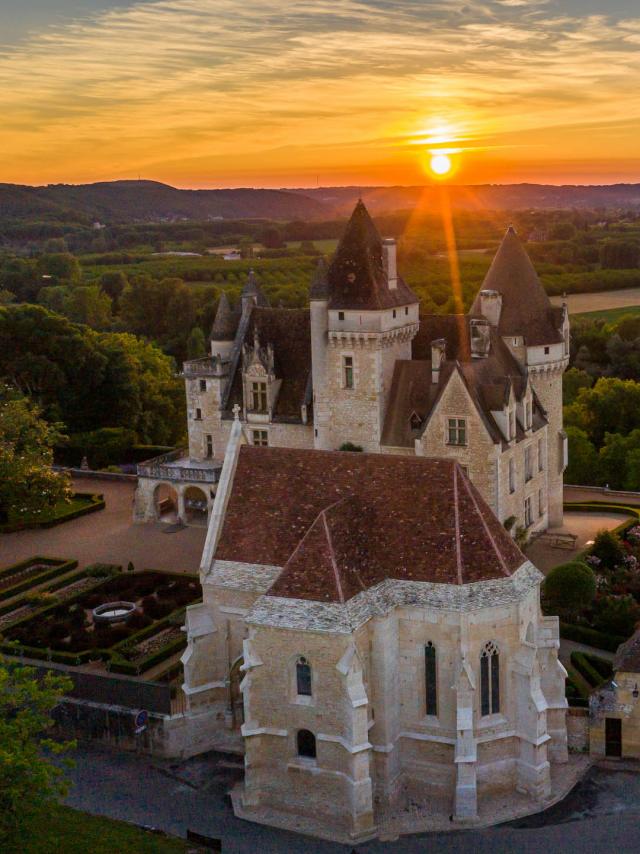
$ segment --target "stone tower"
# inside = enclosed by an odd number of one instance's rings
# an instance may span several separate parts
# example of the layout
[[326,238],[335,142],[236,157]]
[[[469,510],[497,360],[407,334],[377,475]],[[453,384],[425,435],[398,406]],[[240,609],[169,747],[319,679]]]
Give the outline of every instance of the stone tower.
[[562,525],[563,513],[563,473],[567,463],[567,444],[563,426],[562,393],[562,376],[568,365],[569,357],[569,321],[566,307],[553,307],[514,228],[509,227],[469,313],[484,316],[497,330],[515,357],[529,374],[533,389],[546,413],[549,422],[546,466],[548,481],[548,515],[550,528]]
[[395,241],[381,239],[363,203],[359,200],[325,276],[321,269],[316,276],[310,296],[311,314],[314,402],[314,444],[317,449],[337,449],[346,441],[360,446],[366,451],[378,451],[390,387],[396,360],[411,359],[411,342],[418,330],[419,310],[418,299],[397,274]]

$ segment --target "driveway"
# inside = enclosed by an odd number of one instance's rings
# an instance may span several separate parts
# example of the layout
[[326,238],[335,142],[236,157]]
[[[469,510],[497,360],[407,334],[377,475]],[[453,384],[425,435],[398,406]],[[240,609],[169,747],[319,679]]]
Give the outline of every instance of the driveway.
[[106,509],[73,520],[49,529],[25,531],[0,535],[0,567],[37,555],[44,555],[78,559],[80,566],[99,561],[125,565],[132,560],[137,569],[146,568],[178,572],[197,573],[206,535],[206,528],[189,527],[172,534],[163,533],[162,526],[155,523],[132,524],[132,509],[135,484],[131,482],[93,480],[83,478],[73,482],[74,489],[79,492],[103,493],[106,503]]
[[90,745],[81,745],[76,752],[76,768],[70,773],[73,785],[67,804],[89,812],[160,828],[179,836],[185,836],[187,828],[222,840],[224,854],[258,851],[262,854],[326,854],[356,850],[360,854],[412,854],[455,852],[462,854],[497,854],[515,852],[526,854],[552,854],[574,850],[587,854],[621,854],[640,851],[640,776],[632,772],[592,769],[565,800],[543,813],[505,825],[487,829],[405,837],[390,843],[375,842],[359,845],[355,849],[245,822],[234,816],[226,792],[241,776],[237,758],[218,754],[209,754],[179,763],[161,762],[129,754],[118,754]]

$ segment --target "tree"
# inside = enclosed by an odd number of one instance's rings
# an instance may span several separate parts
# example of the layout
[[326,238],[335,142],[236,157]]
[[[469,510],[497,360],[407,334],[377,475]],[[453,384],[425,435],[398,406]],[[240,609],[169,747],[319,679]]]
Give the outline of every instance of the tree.
[[41,277],[48,277],[59,282],[65,282],[72,283],[79,282],[81,278],[81,270],[79,262],[74,256],[67,252],[44,255],[38,260],[37,269]]
[[39,415],[39,410],[8,386],[2,386],[0,390],[0,523],[6,523],[11,510],[14,517],[30,517],[37,516],[59,501],[70,497],[69,479],[63,474],[54,472],[51,467],[53,461],[52,446],[62,438],[56,426],[47,424]]
[[262,231],[261,240],[262,244],[268,249],[277,249],[281,248],[285,245],[280,230],[273,226],[269,226]]
[[572,222],[559,222],[553,225],[552,225],[549,231],[549,240],[570,240],[574,238],[576,233],[576,229]]
[[62,286],[46,287],[41,290],[39,296],[39,302],[48,308],[61,314],[73,321],[86,324],[95,329],[103,329],[109,326],[111,319],[111,311],[112,305],[110,297],[96,286],[92,285],[74,287]]
[[34,668],[8,664],[0,659],[0,846],[6,851],[23,849],[23,844],[28,840],[30,827],[37,821],[45,821],[48,806],[66,793],[67,787],[63,768],[54,759],[76,746],[73,742],[60,743],[47,735],[53,724],[51,713],[62,697],[73,686],[70,678],[49,672],[41,679],[37,679]]
[[196,326],[192,330],[187,341],[187,357],[190,359],[197,359],[206,356],[206,345],[204,333],[200,327]]
[[612,570],[623,563],[625,552],[619,539],[615,533],[607,530],[602,530],[596,534],[593,545],[591,549],[591,554],[600,560],[600,565],[603,569]]
[[568,437],[568,464],[564,478],[566,483],[572,484],[595,485],[599,484],[599,460],[598,453],[584,430],[568,424],[565,429]]
[[563,403],[566,405],[573,403],[576,398],[578,393],[581,388],[590,388],[593,383],[593,379],[586,371],[580,370],[572,366],[564,375],[563,380]]
[[639,259],[639,248],[637,243],[623,240],[607,240],[601,245],[600,252],[600,258],[601,266],[606,269],[632,269],[638,267]]
[[625,489],[634,491],[640,488],[640,471],[638,467],[638,460],[640,456],[640,429],[635,429],[625,437],[619,434],[606,434],[604,443],[599,454],[599,464],[602,482],[615,489]]
[[168,278],[157,281],[144,277],[140,277],[129,284],[123,293],[120,300],[122,321],[129,331],[156,341],[166,350],[180,359],[186,355],[186,340],[195,323],[196,306],[192,291],[181,279]]
[[112,299],[114,313],[119,312],[119,301],[122,294],[128,283],[128,279],[124,273],[120,271],[111,271],[101,275],[99,282],[100,289]]
[[632,595],[624,595],[620,596],[605,596],[598,602],[598,606],[595,610],[594,622],[597,629],[607,633],[627,638],[632,634],[640,618],[640,608]]
[[614,433],[627,434],[640,424],[640,383],[630,380],[607,377],[598,379],[593,387],[580,389],[574,404],[566,408],[570,423],[585,429],[591,441],[598,447],[602,445],[606,433]]
[[579,561],[573,561],[553,568],[546,577],[543,588],[546,611],[559,614],[562,618],[573,619],[593,602],[596,591],[596,582],[593,570],[585,564]]

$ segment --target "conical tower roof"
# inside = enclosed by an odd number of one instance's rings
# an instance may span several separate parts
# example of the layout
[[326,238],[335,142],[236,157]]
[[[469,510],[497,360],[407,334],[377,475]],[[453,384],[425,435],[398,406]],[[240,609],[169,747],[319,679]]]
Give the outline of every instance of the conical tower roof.
[[415,303],[419,300],[400,278],[395,289],[390,289],[384,267],[382,241],[378,232],[363,202],[359,199],[327,271],[327,278],[329,297],[329,307],[333,309],[353,309],[376,310]]
[[[499,292],[502,296],[502,306],[498,328],[500,336],[523,336],[528,346],[555,343],[561,340],[553,308],[533,265],[514,228],[510,225],[503,239],[481,286],[481,290],[491,290]],[[481,298],[478,292],[470,310],[470,314],[481,314]]]
[[223,291],[220,297],[215,317],[210,334],[210,340],[215,341],[229,341],[234,339],[238,321],[237,313],[233,311],[229,302],[226,292]]
[[254,297],[257,305],[263,307],[268,307],[269,303],[262,291],[257,281],[253,268],[249,272],[249,273],[241,295],[243,298],[250,297]]
[[328,297],[328,291],[327,268],[325,260],[321,257],[319,260],[311,282],[309,296],[310,300],[326,300]]

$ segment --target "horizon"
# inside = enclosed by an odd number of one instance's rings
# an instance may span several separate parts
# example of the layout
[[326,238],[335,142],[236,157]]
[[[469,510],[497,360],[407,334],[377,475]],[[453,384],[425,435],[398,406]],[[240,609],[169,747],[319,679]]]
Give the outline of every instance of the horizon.
[[[630,0],[464,0],[416,2],[409,0],[346,0],[338,6],[319,0],[286,10],[273,0],[93,0],[40,0],[0,0],[5,16],[0,42],[0,104],[3,116],[0,146],[4,154],[1,182],[32,186],[92,183],[141,177],[185,189],[239,188],[292,189],[345,186],[428,186],[441,180],[462,186],[529,184],[597,186],[640,182],[637,140],[640,127],[640,93],[629,83],[640,74],[640,14]],[[445,158],[444,172],[433,170],[433,157]]]

